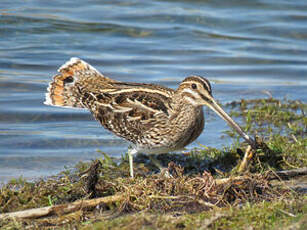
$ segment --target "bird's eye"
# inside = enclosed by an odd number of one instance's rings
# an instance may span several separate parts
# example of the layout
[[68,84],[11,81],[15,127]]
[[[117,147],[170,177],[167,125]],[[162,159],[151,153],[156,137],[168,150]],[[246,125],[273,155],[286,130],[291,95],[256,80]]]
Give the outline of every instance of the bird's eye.
[[192,89],[197,89],[197,85],[193,83],[192,86],[191,84]]

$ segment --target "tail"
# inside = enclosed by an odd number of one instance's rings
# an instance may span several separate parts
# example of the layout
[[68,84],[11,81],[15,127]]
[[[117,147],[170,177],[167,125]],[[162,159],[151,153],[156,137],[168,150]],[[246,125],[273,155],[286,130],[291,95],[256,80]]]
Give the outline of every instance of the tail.
[[46,95],[45,99],[44,104],[48,105],[65,107],[84,108],[84,106],[82,103],[82,96],[80,92],[80,86],[85,88],[88,83],[92,83],[96,80],[111,82],[114,81],[104,76],[92,66],[78,58],[72,58],[58,69],[59,74],[58,74],[53,77],[53,81],[49,84]]

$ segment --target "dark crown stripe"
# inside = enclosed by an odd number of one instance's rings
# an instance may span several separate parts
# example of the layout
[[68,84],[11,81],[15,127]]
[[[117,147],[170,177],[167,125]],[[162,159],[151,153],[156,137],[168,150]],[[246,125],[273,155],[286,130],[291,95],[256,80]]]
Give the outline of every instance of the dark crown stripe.
[[210,82],[206,79],[200,76],[189,76],[191,77],[187,77],[182,83],[182,84],[186,84],[197,83],[201,84],[204,88],[206,90],[209,92],[211,92],[211,87]]

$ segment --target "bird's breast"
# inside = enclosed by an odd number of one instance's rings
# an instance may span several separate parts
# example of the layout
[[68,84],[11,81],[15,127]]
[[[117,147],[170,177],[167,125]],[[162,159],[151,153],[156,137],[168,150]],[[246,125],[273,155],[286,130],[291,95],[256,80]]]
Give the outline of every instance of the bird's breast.
[[193,142],[201,133],[204,127],[204,119],[202,107],[196,108],[191,107],[188,111],[185,111],[176,115],[174,119],[158,119],[161,121],[154,124],[148,131],[144,132],[141,138],[135,143],[138,147],[139,151],[142,151],[148,153],[164,153],[178,150],[182,149],[187,145]]

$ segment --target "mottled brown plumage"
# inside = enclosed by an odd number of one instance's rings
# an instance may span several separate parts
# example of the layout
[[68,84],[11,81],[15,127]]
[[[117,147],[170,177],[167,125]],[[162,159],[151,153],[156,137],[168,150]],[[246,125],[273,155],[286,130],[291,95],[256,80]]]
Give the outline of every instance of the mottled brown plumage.
[[[211,88],[209,81],[202,77],[198,76],[191,76],[186,78],[179,86],[177,90],[170,89],[159,85],[121,82],[105,77],[94,68],[78,58],[73,58],[58,70],[60,73],[54,77],[48,88],[45,104],[55,106],[74,107],[85,108],[91,111],[94,117],[108,130],[132,143],[132,150],[129,151],[131,168],[132,166],[132,154],[139,152],[148,153],[164,153],[181,149],[195,140],[201,133],[204,127],[204,120],[202,106],[206,105],[213,109],[231,125],[235,124],[235,128],[246,140],[251,141],[251,140],[216,103],[213,98]],[[131,174],[133,177],[133,170]]]

